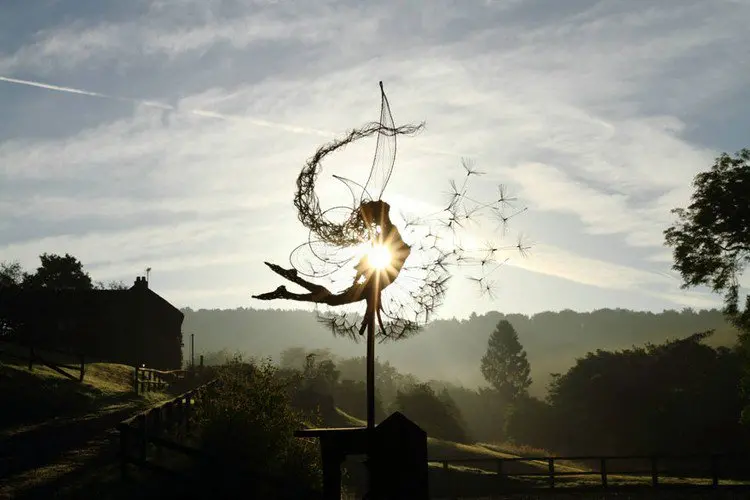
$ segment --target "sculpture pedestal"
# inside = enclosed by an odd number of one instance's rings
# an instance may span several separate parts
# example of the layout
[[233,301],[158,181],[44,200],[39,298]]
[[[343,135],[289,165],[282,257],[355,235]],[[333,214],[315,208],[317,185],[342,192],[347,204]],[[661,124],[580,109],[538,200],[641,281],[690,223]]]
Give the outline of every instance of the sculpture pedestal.
[[324,500],[341,500],[341,465],[347,455],[366,454],[369,474],[369,499],[406,499],[425,500],[429,499],[428,490],[427,440],[426,433],[402,414],[397,411],[373,429],[361,428],[327,428],[299,430],[295,432],[295,437],[318,438],[320,442],[323,471]]

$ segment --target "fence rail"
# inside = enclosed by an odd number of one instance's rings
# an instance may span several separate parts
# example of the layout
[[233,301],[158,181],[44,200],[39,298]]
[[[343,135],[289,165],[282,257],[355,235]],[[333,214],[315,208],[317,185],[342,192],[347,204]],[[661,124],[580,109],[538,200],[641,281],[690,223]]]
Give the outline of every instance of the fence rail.
[[[429,463],[440,465],[445,479],[450,483],[450,478],[457,473],[456,466],[477,468],[477,464],[491,464],[481,468],[486,474],[490,469],[497,480],[497,491],[507,491],[515,489],[553,490],[557,488],[566,491],[595,489],[672,488],[696,487],[750,490],[750,453],[726,453],[705,455],[593,456],[550,456],[487,458],[453,458],[431,459]],[[583,486],[574,483],[565,485],[565,478],[599,476],[595,483]],[[613,467],[614,463],[625,461],[647,464],[647,467]],[[522,484],[523,478],[544,479],[544,484],[534,484],[533,480]],[[568,464],[572,462],[583,462],[597,465],[591,468]],[[677,468],[679,462],[687,463],[689,467]],[[695,484],[701,480],[705,484]]]
[[[83,382],[85,374],[85,354],[46,346],[36,346],[7,341],[0,341],[0,345],[5,347],[0,350],[0,354],[16,359],[28,362],[28,369],[31,371],[34,365],[43,365],[72,380]],[[53,361],[43,352],[50,353],[61,354],[67,357],[77,360],[76,364]],[[64,370],[70,370],[75,373],[71,373]]]
[[164,371],[150,368],[135,366],[133,382],[134,390],[136,394],[153,391],[161,391],[179,380],[185,379],[187,375],[187,370],[178,370]]
[[116,428],[119,432],[121,472],[125,479],[128,474],[128,465],[135,465],[141,468],[171,475],[180,475],[175,471],[163,466],[149,459],[149,449],[154,446],[158,457],[162,448],[172,450],[185,455],[198,457],[203,456],[202,451],[172,440],[169,436],[180,438],[190,434],[190,419],[194,405],[198,403],[206,391],[218,381],[214,379],[192,390],[186,392],[166,402],[162,403],[121,422]]

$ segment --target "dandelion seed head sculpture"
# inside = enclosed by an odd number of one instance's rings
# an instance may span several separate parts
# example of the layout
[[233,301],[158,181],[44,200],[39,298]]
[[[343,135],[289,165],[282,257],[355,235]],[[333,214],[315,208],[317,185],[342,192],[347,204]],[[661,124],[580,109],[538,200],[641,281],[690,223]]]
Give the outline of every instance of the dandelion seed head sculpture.
[[[381,199],[393,171],[396,157],[397,135],[415,135],[425,124],[395,126],[388,101],[381,82],[381,119],[350,131],[346,136],[321,146],[306,163],[299,174],[294,202],[300,222],[309,230],[308,240],[290,253],[290,270],[265,262],[274,272],[305,289],[306,293],[289,292],[282,284],[275,291],[253,296],[261,300],[284,299],[312,302],[330,309],[318,312],[320,320],[329,326],[335,334],[358,339],[373,318],[377,317],[380,340],[405,338],[419,331],[443,301],[451,275],[459,268],[472,270],[468,278],[476,284],[481,294],[492,294],[495,285],[490,277],[508,260],[500,260],[500,253],[513,247],[523,254],[529,249],[520,239],[514,246],[503,246],[488,242],[483,249],[463,245],[461,233],[472,220],[489,215],[496,219],[503,235],[510,219],[523,212],[526,208],[516,209],[502,185],[495,200],[482,202],[467,195],[468,184],[472,177],[482,175],[468,159],[462,162],[464,173],[461,183],[451,181],[445,207],[433,213],[422,216],[401,215],[405,222],[400,231],[391,220],[390,205]],[[322,210],[315,186],[325,157],[349,144],[374,135],[378,138],[368,180],[363,184],[335,175],[349,190],[352,204]],[[366,301],[367,307],[363,317],[355,311],[341,312],[341,306]],[[344,282],[344,290],[336,293],[308,279],[328,279],[330,286]]]

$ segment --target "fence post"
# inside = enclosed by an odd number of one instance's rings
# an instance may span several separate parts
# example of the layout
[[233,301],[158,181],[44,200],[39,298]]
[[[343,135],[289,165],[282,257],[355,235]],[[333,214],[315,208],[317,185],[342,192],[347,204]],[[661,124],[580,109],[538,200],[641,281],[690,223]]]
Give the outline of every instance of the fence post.
[[30,352],[28,369],[31,371],[33,370],[33,364],[35,356],[34,346],[30,346]]
[[186,410],[184,419],[185,421],[185,430],[186,436],[190,431],[190,419],[192,412],[192,401],[193,393],[191,390],[188,394],[186,398]]
[[137,418],[139,422],[140,441],[139,444],[139,458],[141,462],[146,462],[148,444],[147,425],[146,414],[140,414]]
[[134,377],[134,390],[136,394],[136,396],[139,392],[139,377],[138,375],[139,369],[137,365],[135,366]]
[[606,458],[602,457],[600,461],[600,469],[602,484],[603,488],[607,488],[607,479],[606,462]]
[[651,459],[651,464],[652,486],[654,487],[658,487],[659,483],[658,474],[658,457],[656,456],[652,456]]
[[[163,406],[160,406],[152,410],[154,427],[153,425],[153,433],[156,437],[161,436],[163,429]],[[162,448],[159,444],[155,443],[156,457],[161,459],[162,453]]]
[[549,457],[548,460],[549,483],[550,488],[554,490],[555,484],[555,470],[554,457]]
[[120,451],[121,471],[121,475],[123,479],[128,479],[128,462],[129,458],[128,453],[129,449],[129,436],[130,425],[119,425],[120,435]]
[[718,467],[719,458],[717,454],[712,454],[711,457],[712,487],[717,488],[719,484],[719,465]]
[[83,382],[84,378],[85,368],[85,355],[81,353],[80,358],[80,366],[81,364],[80,371],[80,375],[79,382]]
[[442,462],[443,476],[445,477],[445,481],[446,489],[449,493],[449,499],[457,499],[455,484],[451,480],[451,476],[449,468],[449,464],[447,460],[443,460]]

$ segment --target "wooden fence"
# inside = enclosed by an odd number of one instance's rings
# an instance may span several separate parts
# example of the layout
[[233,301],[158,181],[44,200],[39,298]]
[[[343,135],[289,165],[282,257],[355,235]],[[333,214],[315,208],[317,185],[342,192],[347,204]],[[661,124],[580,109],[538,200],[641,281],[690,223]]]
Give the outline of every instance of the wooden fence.
[[180,474],[149,459],[149,453],[153,447],[158,457],[162,448],[172,450],[185,455],[197,457],[202,457],[203,453],[199,450],[180,443],[173,439],[185,438],[190,432],[190,417],[194,408],[206,391],[216,383],[216,378],[192,390],[186,392],[168,401],[155,406],[128,419],[117,425],[119,433],[121,470],[123,477],[127,477],[128,465],[135,465],[141,468],[172,475]]
[[161,391],[167,388],[169,385],[186,378],[187,370],[180,370],[164,371],[143,367],[135,366],[134,375],[134,389],[137,394],[152,391]]
[[[28,369],[31,371],[34,365],[43,365],[70,379],[81,382],[84,380],[85,372],[85,357],[83,353],[74,352],[50,347],[40,346],[26,345],[14,342],[0,341],[0,353],[5,356],[28,362]],[[63,355],[65,358],[77,360],[74,362],[67,363],[51,359],[56,355]]]
[[[593,489],[680,488],[741,489],[750,491],[750,455],[734,453],[705,455],[617,456],[526,457],[441,459],[428,461],[441,466],[444,482],[451,486],[456,495],[460,495],[459,473],[469,470],[495,477],[496,492],[535,490],[589,491]],[[595,476],[595,481],[570,481]]]

